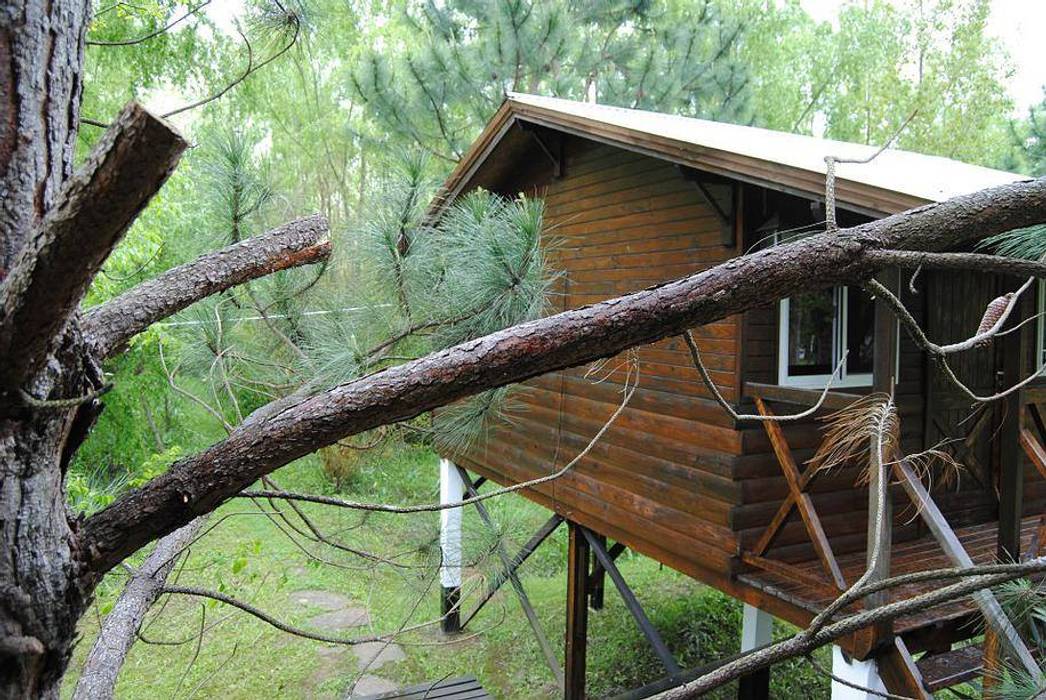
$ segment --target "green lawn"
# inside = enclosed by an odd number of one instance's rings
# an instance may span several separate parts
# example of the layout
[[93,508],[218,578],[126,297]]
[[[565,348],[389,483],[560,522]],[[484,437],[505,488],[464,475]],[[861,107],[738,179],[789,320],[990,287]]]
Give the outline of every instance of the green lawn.
[[[371,611],[372,627],[356,630],[357,634],[386,633],[435,618],[439,611],[439,584],[436,576],[438,513],[407,515],[371,514],[314,506],[304,508],[320,527],[345,544],[377,553],[393,561],[379,565],[353,555],[306,543],[309,555],[248,500],[229,503],[211,518],[218,525],[195,544],[177,582],[231,593],[295,626],[321,611],[302,607],[289,598],[293,591],[319,589],[343,594]],[[147,625],[142,636],[153,642],[183,642],[175,645],[137,642],[122,672],[118,689],[119,698],[342,698],[357,676],[355,656],[330,645],[288,635],[246,614],[219,604],[179,596],[169,600]],[[462,674],[474,674],[498,698],[556,697],[555,684],[510,587],[506,587],[456,641],[447,642],[432,625],[397,636],[408,660],[385,666],[375,673],[401,683],[414,683]],[[740,604],[647,558],[627,553],[619,559],[620,569],[682,665],[689,668],[736,652],[740,625]],[[603,697],[657,678],[662,671],[609,581],[605,609],[590,616],[588,684],[591,697]],[[437,458],[423,449],[403,447],[368,456],[342,491],[347,499],[424,504],[437,499]],[[561,527],[523,567],[523,581],[547,634],[561,656],[565,608],[565,528]],[[503,537],[513,552],[547,518],[549,513],[514,494],[487,502]],[[471,509],[465,513],[469,589],[475,591],[495,569],[494,540]],[[829,684],[798,661],[774,669],[774,698],[827,698]],[[71,691],[83,657],[97,633],[98,622],[119,590],[121,576],[113,574],[100,589],[96,607],[82,622],[82,636],[66,687]],[[279,485],[292,490],[331,492],[317,457],[287,467],[276,475]],[[734,689],[727,688],[718,697],[733,697]],[[207,630],[198,644],[200,627]]]

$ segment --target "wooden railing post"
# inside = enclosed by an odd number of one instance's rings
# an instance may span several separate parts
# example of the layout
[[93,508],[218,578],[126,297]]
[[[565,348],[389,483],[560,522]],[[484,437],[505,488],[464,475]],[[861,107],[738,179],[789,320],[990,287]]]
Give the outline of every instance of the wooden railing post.
[[[1021,529],[1023,505],[1024,463],[1020,438],[1022,406],[1022,392],[1016,391],[1001,400],[997,410],[1001,411],[1002,419],[997,439],[999,447],[999,512],[998,557],[1002,562],[1016,562],[1020,560]],[[999,377],[1000,389],[1010,388],[1021,380],[1024,359],[1022,338],[1024,332],[1008,333],[999,340],[999,350],[1002,354],[1002,367]]]

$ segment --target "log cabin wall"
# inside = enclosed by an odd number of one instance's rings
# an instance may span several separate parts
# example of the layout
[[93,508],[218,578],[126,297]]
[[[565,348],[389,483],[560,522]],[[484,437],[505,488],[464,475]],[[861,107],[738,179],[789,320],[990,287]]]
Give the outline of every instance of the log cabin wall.
[[[636,550],[727,591],[738,591],[729,574],[737,570],[736,552],[758,539],[787,493],[787,486],[762,426],[738,428],[703,388],[681,340],[673,339],[638,349],[638,389],[624,413],[569,475],[526,491],[527,497]],[[776,212],[782,230],[824,219],[810,200],[747,184],[737,187],[733,240],[724,234],[720,219],[688,175],[670,162],[546,129],[523,129],[516,123],[469,178],[465,191],[479,186],[510,197],[521,193],[545,199],[546,247],[551,268],[561,273],[552,296],[550,313],[603,300],[698,271],[742,253],[767,233],[761,226]],[[501,484],[517,483],[554,472],[579,453],[621,403],[628,358],[617,356],[598,368],[578,368],[529,380],[512,397],[505,421],[493,427],[457,462]],[[752,408],[741,396],[743,381],[777,383],[778,308],[775,304],[695,330],[706,363],[726,398]],[[844,469],[818,478],[810,492],[836,553],[865,548],[867,489],[855,487],[856,470]],[[901,332],[897,395],[906,450],[917,450],[939,436],[927,427],[927,360]],[[965,477],[954,494],[939,486],[935,493],[955,526],[995,518],[991,487]],[[795,514],[776,540],[770,556],[791,560],[814,557],[805,531]],[[821,440],[820,422],[787,425],[785,432],[798,463],[807,460]],[[957,303],[925,277],[916,296],[907,291],[907,276],[902,282],[904,299],[922,322],[931,303]],[[894,493],[897,541],[921,534],[900,490]],[[868,218],[840,211],[840,225],[852,225]],[[1046,483],[1031,487],[1031,493],[1046,495]]]
[[[742,451],[742,435],[707,394],[680,339],[672,339],[638,350],[638,388],[626,411],[569,475],[533,490],[528,496],[572,519],[685,572],[711,582],[722,579],[731,566],[736,544],[729,514],[740,502],[741,488],[733,479],[733,461]],[[472,182],[509,196],[521,191],[544,198],[549,266],[560,272],[550,312],[581,306],[689,274],[736,256],[736,244],[725,244],[721,221],[692,182],[671,163],[571,136],[548,150],[562,150],[562,177],[552,178],[545,153],[527,146],[527,134],[507,135],[503,147],[513,152],[511,169],[499,164],[477,174]],[[517,482],[555,471],[579,453],[621,402],[628,358],[615,357],[599,368],[580,368],[536,378],[515,393],[506,423],[491,429],[459,463],[501,483]],[[728,398],[738,396],[738,320],[732,318],[695,331],[713,376]],[[487,162],[507,162],[498,155]]]

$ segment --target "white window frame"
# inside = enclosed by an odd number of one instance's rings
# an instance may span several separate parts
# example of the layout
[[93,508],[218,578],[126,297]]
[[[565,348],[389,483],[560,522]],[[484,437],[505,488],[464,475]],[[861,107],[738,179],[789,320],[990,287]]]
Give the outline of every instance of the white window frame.
[[[788,354],[790,298],[784,298],[779,303],[778,385],[805,388],[823,388],[831,378],[832,374],[804,375],[791,376],[788,372]],[[833,336],[832,369],[836,368],[847,349],[848,300],[849,288],[845,286],[833,287],[835,311],[833,318]],[[841,369],[840,376],[832,381],[832,387],[858,387],[871,386],[873,382],[873,373],[848,374],[846,361]]]

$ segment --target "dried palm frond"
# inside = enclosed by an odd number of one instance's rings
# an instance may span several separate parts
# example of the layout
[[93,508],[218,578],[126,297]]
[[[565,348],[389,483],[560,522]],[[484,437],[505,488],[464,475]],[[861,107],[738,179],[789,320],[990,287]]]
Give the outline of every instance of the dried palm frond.
[[954,483],[957,488],[961,471],[963,467],[951,454],[936,446],[920,452],[905,456],[905,460],[919,480],[923,482],[928,491],[933,491],[935,474],[939,475],[939,484],[946,487]]
[[858,483],[867,483],[870,452],[873,441],[879,445],[884,464],[900,451],[900,423],[894,402],[889,396],[882,394],[873,394],[855,401],[845,408],[826,416],[825,437],[814,456],[807,462],[820,471],[833,469],[845,465],[861,466],[863,474]]

